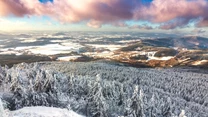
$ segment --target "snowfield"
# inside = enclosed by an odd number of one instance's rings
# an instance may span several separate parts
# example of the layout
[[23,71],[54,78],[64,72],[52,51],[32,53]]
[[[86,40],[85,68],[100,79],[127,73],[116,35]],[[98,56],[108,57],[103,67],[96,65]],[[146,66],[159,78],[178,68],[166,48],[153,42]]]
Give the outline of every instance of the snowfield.
[[46,55],[54,55],[64,53],[68,53],[73,51],[77,51],[81,48],[84,47],[80,45],[75,43],[61,43],[59,44],[49,44],[41,46],[32,46],[22,47],[8,48],[0,49],[0,54],[14,54],[18,55],[22,54],[26,52],[28,52],[32,54],[39,55],[37,54]]
[[72,111],[66,110],[68,109],[63,109],[51,107],[43,107],[39,106],[41,107],[25,107],[21,109],[14,111],[7,112],[10,113],[4,117],[85,117],[83,116],[82,116]]
[[98,44],[100,45],[96,44],[86,44],[87,46],[91,46],[97,48],[103,48],[108,49],[112,51],[118,50],[119,49],[123,47],[125,46],[119,45],[108,45],[110,44],[106,45],[104,45]]
[[75,59],[79,58],[83,56],[77,56],[79,55],[75,56],[70,56],[58,57],[57,60],[60,61],[64,61],[77,60]]

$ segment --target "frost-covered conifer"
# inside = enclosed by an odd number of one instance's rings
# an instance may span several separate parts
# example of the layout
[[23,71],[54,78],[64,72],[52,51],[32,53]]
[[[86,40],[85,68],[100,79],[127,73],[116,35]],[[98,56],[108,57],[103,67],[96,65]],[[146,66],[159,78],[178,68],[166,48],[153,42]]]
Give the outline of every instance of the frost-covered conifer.
[[[145,69],[136,69],[136,68],[96,63],[47,63],[48,68],[43,64],[25,64],[17,65],[12,68],[8,68],[2,67],[0,70],[1,81],[3,82],[0,87],[2,100],[7,103],[8,108],[14,110],[27,106],[45,106],[49,107],[52,106],[62,108],[68,108],[87,116],[106,116],[113,117],[126,115],[126,117],[140,116],[153,117],[161,117],[178,116],[182,108],[186,107],[186,116],[202,117],[206,117],[208,109],[207,106],[208,98],[206,98],[208,93],[207,90],[207,74],[203,74],[184,72],[178,72],[174,69],[169,70]],[[185,116],[185,113],[180,116]]]
[[137,84],[134,89],[133,95],[132,96],[129,100],[128,102],[129,104],[127,108],[127,112],[126,112],[125,116],[132,117],[144,117],[143,108],[142,101],[143,95],[141,90],[139,90],[139,86]]
[[185,110],[181,110],[181,112],[179,116],[180,117],[186,117],[185,114]]
[[5,112],[1,98],[0,101],[0,117],[7,117],[5,113]]
[[96,76],[96,80],[90,90],[90,96],[88,100],[89,100],[90,106],[93,106],[91,110],[94,113],[92,113],[93,115],[91,116],[96,117],[108,117],[108,115],[107,111],[108,105],[107,105],[105,97],[103,95],[103,83],[100,75],[99,74]]

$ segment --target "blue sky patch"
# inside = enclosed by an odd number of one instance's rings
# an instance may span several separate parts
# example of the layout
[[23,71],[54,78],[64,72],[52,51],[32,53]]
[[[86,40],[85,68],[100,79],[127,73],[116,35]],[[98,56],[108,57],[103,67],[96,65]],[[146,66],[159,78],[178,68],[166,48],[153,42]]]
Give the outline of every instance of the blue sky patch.
[[41,3],[52,2],[54,1],[52,0],[39,0]]

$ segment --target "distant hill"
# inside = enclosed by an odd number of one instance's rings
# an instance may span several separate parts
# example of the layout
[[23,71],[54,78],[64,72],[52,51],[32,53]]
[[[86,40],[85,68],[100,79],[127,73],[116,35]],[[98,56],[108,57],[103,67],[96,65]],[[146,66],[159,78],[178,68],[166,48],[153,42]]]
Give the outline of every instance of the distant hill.
[[186,37],[174,38],[164,38],[148,39],[142,40],[142,41],[132,45],[130,45],[126,47],[119,49],[122,51],[132,51],[139,47],[151,46],[156,47],[176,47],[180,48],[195,49],[208,49],[208,38],[201,37],[195,36],[184,36]]
[[149,47],[149,45],[159,47],[173,47],[174,45],[174,38],[158,38],[156,39],[152,39],[142,40],[142,42],[144,45],[148,45]]
[[148,43],[152,45],[152,46],[167,47],[177,47],[181,48],[194,49],[208,49],[208,38],[201,37],[195,36],[185,36],[187,37],[175,38],[163,38],[148,40],[143,40],[143,43]]
[[195,36],[185,36],[187,37],[177,38],[179,39],[174,39],[174,47],[181,47],[191,49],[208,49],[208,38],[201,37]]

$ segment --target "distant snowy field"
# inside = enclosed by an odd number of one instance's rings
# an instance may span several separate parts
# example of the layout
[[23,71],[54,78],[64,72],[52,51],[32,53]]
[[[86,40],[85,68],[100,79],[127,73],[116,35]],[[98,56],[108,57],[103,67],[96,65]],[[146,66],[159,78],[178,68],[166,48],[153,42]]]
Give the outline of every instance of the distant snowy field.
[[131,32],[127,33],[123,32],[123,33],[100,32],[44,32],[46,33],[40,32],[33,32],[27,33],[21,32],[23,33],[0,33],[0,54],[16,54],[14,55],[30,54],[51,55],[67,53],[72,52],[79,52],[80,49],[86,46],[89,46],[97,48],[103,48],[108,49],[112,51],[116,50],[124,46],[125,44],[126,43],[131,42],[138,41],[142,38],[154,38],[158,36],[163,37],[163,36],[172,35],[170,34],[159,34],[137,33]]

